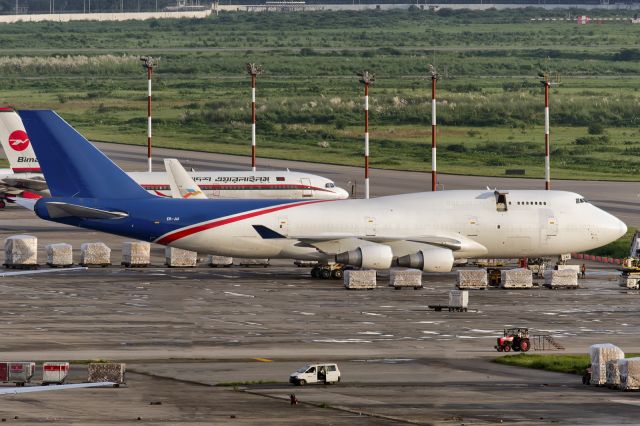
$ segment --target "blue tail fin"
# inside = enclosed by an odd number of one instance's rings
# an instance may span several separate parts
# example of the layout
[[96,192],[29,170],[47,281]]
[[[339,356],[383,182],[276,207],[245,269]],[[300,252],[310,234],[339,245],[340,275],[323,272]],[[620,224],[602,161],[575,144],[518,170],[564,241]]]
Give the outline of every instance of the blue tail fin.
[[151,195],[133,180],[57,114],[50,110],[32,111],[18,111],[32,144],[51,193],[55,197],[78,197],[112,199],[127,199],[151,197]]

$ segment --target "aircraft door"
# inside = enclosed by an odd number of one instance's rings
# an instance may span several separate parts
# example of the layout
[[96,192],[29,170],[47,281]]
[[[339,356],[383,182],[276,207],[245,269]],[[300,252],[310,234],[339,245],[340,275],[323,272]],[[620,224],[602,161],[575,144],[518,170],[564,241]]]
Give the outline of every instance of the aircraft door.
[[541,212],[541,225],[542,230],[541,241],[543,243],[549,243],[550,239],[557,236],[558,232],[558,222],[552,211],[547,210]]
[[303,185],[302,193],[302,197],[312,197],[313,195],[312,187],[311,186],[311,182],[309,178],[301,178],[300,180],[302,185]]
[[479,227],[478,222],[478,218],[474,216],[470,217],[469,217],[465,226],[465,233],[466,235],[471,237],[478,236],[478,229]]
[[367,217],[366,220],[365,228],[365,232],[366,236],[375,236],[376,234],[376,224],[375,217]]
[[213,191],[212,192],[211,197],[214,198],[219,198],[220,196],[220,190],[219,188],[215,188],[211,190]]
[[288,217],[284,216],[280,216],[279,218],[278,216],[278,228],[277,232],[278,232],[283,235],[288,235]]

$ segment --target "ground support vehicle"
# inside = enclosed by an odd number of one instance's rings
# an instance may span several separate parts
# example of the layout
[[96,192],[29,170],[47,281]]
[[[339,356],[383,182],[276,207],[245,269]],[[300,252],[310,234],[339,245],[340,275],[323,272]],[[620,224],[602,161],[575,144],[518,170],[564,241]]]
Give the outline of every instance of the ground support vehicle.
[[336,363],[317,363],[315,364],[309,364],[297,370],[290,375],[289,382],[295,385],[304,386],[302,385],[319,383],[328,384],[338,383],[341,379],[341,373]]

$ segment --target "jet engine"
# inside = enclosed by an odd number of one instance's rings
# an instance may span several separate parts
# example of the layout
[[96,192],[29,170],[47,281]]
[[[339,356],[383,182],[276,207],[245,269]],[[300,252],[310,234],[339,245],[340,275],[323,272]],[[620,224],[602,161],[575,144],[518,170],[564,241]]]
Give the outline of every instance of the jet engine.
[[452,268],[454,260],[453,252],[449,249],[438,247],[427,247],[415,253],[397,258],[397,266],[420,269],[426,272],[449,272]]
[[387,269],[391,267],[393,256],[392,250],[389,246],[378,244],[374,245],[368,245],[359,247],[354,250],[337,254],[335,257],[337,263],[345,264],[368,269]]

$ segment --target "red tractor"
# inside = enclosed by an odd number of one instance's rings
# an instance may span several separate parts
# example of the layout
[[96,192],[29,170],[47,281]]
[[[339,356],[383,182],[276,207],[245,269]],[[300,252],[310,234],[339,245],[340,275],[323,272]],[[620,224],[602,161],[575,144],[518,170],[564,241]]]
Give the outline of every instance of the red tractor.
[[528,352],[531,346],[529,338],[529,332],[528,328],[511,328],[509,329],[505,329],[502,337],[497,338],[497,344],[494,348],[499,352],[521,351],[524,352]]

